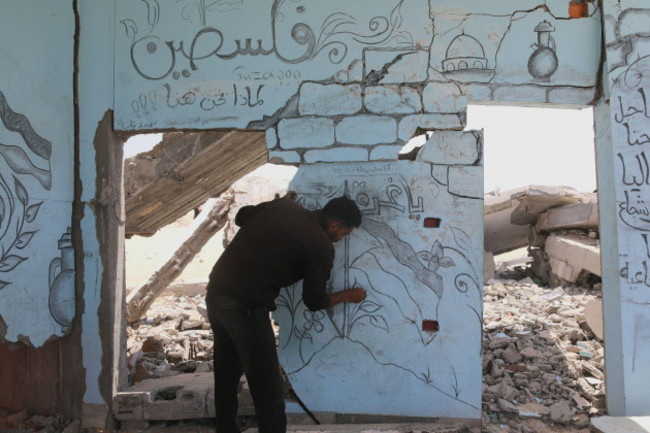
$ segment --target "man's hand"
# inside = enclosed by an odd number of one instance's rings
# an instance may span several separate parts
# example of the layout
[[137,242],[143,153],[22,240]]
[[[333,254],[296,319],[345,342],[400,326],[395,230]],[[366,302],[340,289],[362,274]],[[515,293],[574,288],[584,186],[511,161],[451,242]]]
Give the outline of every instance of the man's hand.
[[350,289],[333,293],[330,296],[331,303],[330,307],[331,307],[343,302],[359,303],[366,299],[366,290],[359,288]]
[[366,292],[364,289],[358,288],[354,288],[344,291],[347,297],[346,302],[357,303],[359,303],[366,299]]

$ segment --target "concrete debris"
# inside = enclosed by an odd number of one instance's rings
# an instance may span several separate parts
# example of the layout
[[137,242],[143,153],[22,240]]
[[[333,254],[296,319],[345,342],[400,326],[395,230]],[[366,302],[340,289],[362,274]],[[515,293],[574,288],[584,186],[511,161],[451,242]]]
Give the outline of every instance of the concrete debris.
[[129,383],[134,384],[146,379],[168,377],[198,371],[211,371],[213,339],[207,319],[200,313],[205,310],[203,295],[177,297],[173,296],[161,296],[153,303],[148,312],[147,320],[138,322],[127,328],[127,357],[129,372]]
[[[600,296],[600,292],[571,286],[552,289],[537,286],[529,280],[522,281],[493,279],[485,286],[483,360],[483,432],[576,431],[589,428],[589,417],[604,415],[604,350],[601,342],[586,324],[583,307]],[[592,356],[580,356],[583,352]]]
[[[536,285],[532,279],[513,280],[493,279],[485,286],[483,360],[483,432],[544,432],[577,431],[588,428],[589,418],[605,414],[604,353],[602,342],[587,325],[583,307],[599,298],[601,292],[572,286],[551,289]],[[208,322],[198,310],[205,309],[202,295],[190,296],[162,296],[155,301],[148,313],[149,322],[140,322],[128,329],[128,350],[131,382],[138,384],[120,394],[121,419],[133,421],[209,415],[212,403],[184,408],[185,401],[203,401],[199,391],[207,393],[205,398],[210,401],[211,371],[212,340]],[[200,327],[183,332],[182,323],[200,322]],[[159,396],[162,389],[171,389],[173,395],[166,400]],[[241,399],[249,399],[244,380]],[[172,389],[171,381],[178,381],[184,388]],[[159,405],[173,405],[174,409],[163,410]],[[247,404],[247,415],[252,415],[252,406]],[[189,383],[197,383],[198,388],[192,388]]]
[[597,229],[599,224],[597,202],[587,202],[585,203],[579,203],[553,208],[546,211],[539,216],[535,225],[536,231],[541,231],[550,232],[569,229]]
[[578,203],[585,200],[584,195],[569,187],[529,185],[503,192],[495,196],[485,196],[484,203],[484,222],[485,250],[494,254],[498,254],[529,245],[529,239],[532,227],[537,221],[540,214],[551,208],[565,205]]
[[523,247],[528,247],[528,257],[520,257],[510,261],[503,261],[493,274],[490,268],[491,262],[486,260],[484,270],[486,280],[495,275],[501,275],[513,267],[530,263],[529,268],[534,276],[543,284],[554,286],[569,283],[592,286],[600,281],[600,242],[598,232],[598,214],[597,195],[593,193],[579,193],[571,188],[528,186],[485,198],[484,217],[485,253],[501,254]]
[[31,414],[26,409],[12,413],[4,409],[0,409],[0,431],[27,433],[43,432],[46,433],[77,433],[80,429],[80,420],[74,420],[71,422],[66,422],[58,416],[46,416],[39,414]]

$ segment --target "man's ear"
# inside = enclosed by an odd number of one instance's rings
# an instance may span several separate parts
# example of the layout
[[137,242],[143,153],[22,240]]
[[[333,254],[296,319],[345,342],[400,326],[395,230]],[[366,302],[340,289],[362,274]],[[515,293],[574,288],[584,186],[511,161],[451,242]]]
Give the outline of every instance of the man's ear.
[[341,225],[341,222],[339,221],[333,220],[329,222],[327,226],[328,228],[328,232],[332,233],[338,231]]

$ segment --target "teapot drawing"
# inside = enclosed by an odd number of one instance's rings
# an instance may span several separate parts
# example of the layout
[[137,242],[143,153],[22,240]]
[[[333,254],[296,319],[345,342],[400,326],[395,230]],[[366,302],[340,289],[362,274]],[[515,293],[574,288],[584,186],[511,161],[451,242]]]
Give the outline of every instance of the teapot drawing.
[[535,50],[528,60],[528,70],[535,80],[539,82],[549,82],[551,77],[558,68],[558,61],[556,53],[556,47],[555,40],[550,35],[550,33],[556,31],[549,21],[542,21],[536,26],[534,30],[538,35],[538,39],[537,43],[531,44],[531,48],[534,48]]
[[66,231],[58,241],[58,246],[61,256],[53,259],[49,266],[49,300],[48,304],[50,312],[54,320],[62,326],[62,332],[66,333],[75,315],[75,290],[74,252],[72,244],[71,227]]

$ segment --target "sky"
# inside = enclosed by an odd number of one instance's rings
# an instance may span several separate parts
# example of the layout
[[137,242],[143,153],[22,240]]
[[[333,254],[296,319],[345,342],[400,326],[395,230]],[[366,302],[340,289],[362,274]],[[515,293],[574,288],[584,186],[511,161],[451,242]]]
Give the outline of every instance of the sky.
[[[527,185],[559,185],[572,187],[579,191],[590,192],[596,189],[595,153],[594,148],[593,112],[591,108],[580,109],[534,108],[499,106],[469,105],[468,109],[466,130],[484,130],[484,192],[489,193],[495,191],[503,191]],[[161,140],[162,134],[142,134],[130,138],[125,144],[124,155],[128,157],[150,149]],[[273,169],[266,166],[265,170],[269,177],[273,175]]]

